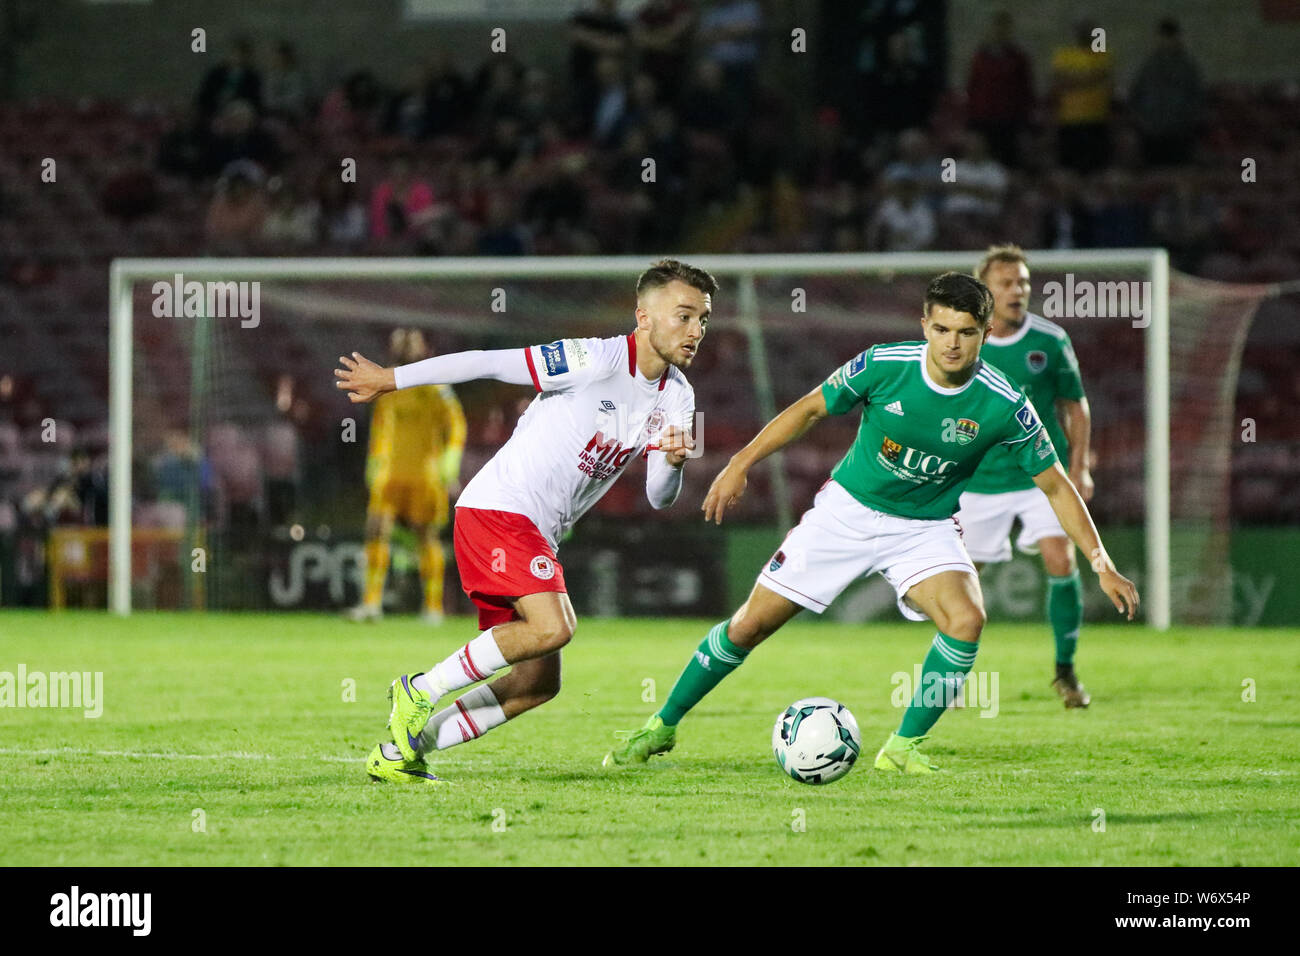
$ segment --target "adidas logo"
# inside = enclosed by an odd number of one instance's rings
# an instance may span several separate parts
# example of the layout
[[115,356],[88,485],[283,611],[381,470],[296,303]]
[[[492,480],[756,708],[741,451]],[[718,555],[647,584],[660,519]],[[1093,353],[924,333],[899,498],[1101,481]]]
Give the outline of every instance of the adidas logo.
[[904,414],[901,403],[901,401],[897,400],[885,406],[885,411],[891,413],[901,416]]

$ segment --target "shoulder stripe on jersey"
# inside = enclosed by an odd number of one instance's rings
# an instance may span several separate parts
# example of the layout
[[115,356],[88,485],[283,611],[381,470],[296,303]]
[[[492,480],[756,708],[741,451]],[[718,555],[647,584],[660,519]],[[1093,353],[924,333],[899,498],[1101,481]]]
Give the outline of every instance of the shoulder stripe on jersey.
[[993,381],[997,383],[1013,393],[1017,391],[1016,386],[1003,374],[994,368],[987,365],[982,365],[980,371],[981,374],[985,374]]
[[910,344],[882,346],[877,347],[873,354],[877,355],[901,352],[915,352],[923,348],[924,344]]
[[532,348],[527,346],[524,350],[528,369],[534,385],[537,391],[540,392],[543,390],[538,376],[536,370],[534,361],[532,355]]
[[628,353],[628,370],[630,375],[636,377],[636,344],[634,334],[629,333],[626,338]]
[[1030,313],[1029,318],[1031,327],[1035,328],[1053,335],[1059,338],[1068,338],[1068,334],[1064,328],[1040,316]]
[[1005,388],[1001,385],[987,376],[982,371],[976,375],[976,379],[984,384],[998,394],[1013,402],[1017,402],[1020,396],[1016,393]]
[[672,366],[665,367],[665,369],[659,381],[658,387],[658,391],[663,391],[669,376],[669,372]]

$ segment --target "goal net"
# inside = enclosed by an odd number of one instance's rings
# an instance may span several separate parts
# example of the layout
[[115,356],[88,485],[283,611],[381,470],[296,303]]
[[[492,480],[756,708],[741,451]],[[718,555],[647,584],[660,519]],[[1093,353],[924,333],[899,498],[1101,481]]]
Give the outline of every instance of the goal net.
[[[633,329],[634,283],[647,258],[564,259],[118,260],[112,270],[111,428],[112,460],[111,606],[243,609],[343,608],[357,601],[361,584],[368,406],[353,406],[333,387],[338,355],[357,351],[385,364],[393,328],[420,327],[435,352],[514,347],[567,337],[623,335]],[[923,290],[930,276],[948,269],[970,271],[979,253],[928,253],[903,255],[685,256],[721,281],[707,339],[689,375],[696,392],[703,455],[688,466],[687,486],[674,509],[654,513],[644,498],[640,465],[630,470],[560,548],[575,605],[582,614],[723,614],[732,607],[854,437],[857,415],[829,420],[755,472],[741,508],[722,530],[704,525],[697,510],[710,479],[769,417],[862,349],[879,342],[918,338]],[[1230,619],[1232,600],[1227,554],[1233,399],[1240,352],[1261,293],[1169,274],[1161,251],[1029,252],[1034,288],[1031,310],[1061,324],[1073,339],[1093,413],[1094,516],[1120,568],[1140,581],[1150,622]],[[470,426],[461,479],[466,481],[509,435],[532,390],[484,380],[456,387]],[[986,573],[985,590],[994,615],[1035,616],[1041,607],[1041,566],[1021,560]],[[397,532],[388,600],[393,609],[415,609],[413,542]],[[880,583],[865,582],[844,596],[832,613],[851,620],[890,614],[893,600]],[[133,527],[138,537],[165,531],[176,541],[174,562],[130,560]],[[449,610],[463,609],[450,567]],[[1088,613],[1104,613],[1094,587]]]

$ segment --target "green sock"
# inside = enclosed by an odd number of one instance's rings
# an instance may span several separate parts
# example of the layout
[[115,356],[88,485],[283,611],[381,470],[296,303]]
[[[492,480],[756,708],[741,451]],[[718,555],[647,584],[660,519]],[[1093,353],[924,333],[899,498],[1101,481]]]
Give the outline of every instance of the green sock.
[[978,645],[961,641],[939,632],[935,637],[923,663],[921,681],[915,691],[911,702],[905,711],[897,733],[901,737],[914,737],[926,734],[953,700],[973,665]]
[[723,621],[711,629],[690,660],[674,686],[667,701],[657,714],[665,725],[673,726],[724,678],[738,667],[749,653],[748,649],[737,647],[728,640],[727,631],[729,621]]
[[1056,661],[1059,665],[1072,665],[1083,615],[1083,605],[1079,573],[1077,569],[1069,575],[1060,577],[1048,576],[1047,602],[1047,612],[1054,636]]

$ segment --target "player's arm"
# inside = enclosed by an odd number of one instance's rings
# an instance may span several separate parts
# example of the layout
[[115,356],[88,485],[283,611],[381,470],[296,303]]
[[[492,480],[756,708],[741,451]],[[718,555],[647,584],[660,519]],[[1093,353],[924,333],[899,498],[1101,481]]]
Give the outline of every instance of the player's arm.
[[743,496],[747,483],[747,473],[751,467],[805,434],[811,427],[830,413],[820,384],[802,398],[789,406],[768,423],[747,445],[736,454],[714,480],[702,504],[705,520],[721,524],[724,513]]
[[349,399],[354,403],[370,402],[379,395],[402,388],[436,384],[454,384],[477,379],[490,378],[510,384],[526,385],[535,382],[527,360],[527,350],[517,349],[470,351],[441,355],[399,367],[382,367],[356,352],[339,358],[341,368],[335,370],[337,388],[347,391]]
[[693,438],[688,430],[677,426],[669,426],[661,433],[655,450],[660,453],[647,455],[646,495],[651,504],[657,511],[669,507],[676,501],[682,487],[684,464],[695,446]]
[[1119,574],[1104,547],[1086,506],[1075,487],[1057,461],[1033,477],[1034,483],[1047,497],[1060,523],[1073,542],[1089,559],[1093,570],[1098,574],[1099,584],[1120,613],[1127,611],[1127,618],[1133,621],[1139,601],[1138,591],[1132,581]]
[[1094,492],[1094,483],[1090,472],[1089,461],[1091,430],[1091,417],[1089,404],[1085,396],[1077,400],[1061,399],[1056,400],[1056,409],[1067,437],[1070,450],[1069,476],[1085,502],[1090,501]]
[[463,409],[454,392],[448,387],[444,386],[439,390],[444,412],[444,423],[446,430],[445,449],[439,462],[440,475],[445,487],[452,489],[457,488],[467,433],[467,425]]

